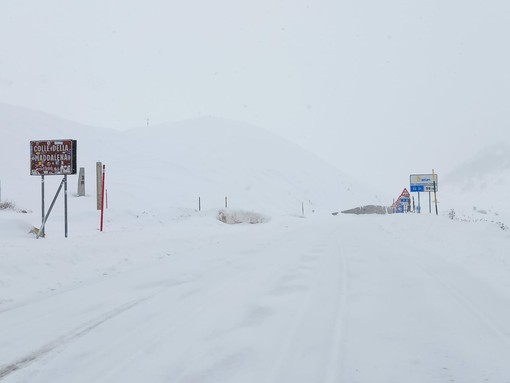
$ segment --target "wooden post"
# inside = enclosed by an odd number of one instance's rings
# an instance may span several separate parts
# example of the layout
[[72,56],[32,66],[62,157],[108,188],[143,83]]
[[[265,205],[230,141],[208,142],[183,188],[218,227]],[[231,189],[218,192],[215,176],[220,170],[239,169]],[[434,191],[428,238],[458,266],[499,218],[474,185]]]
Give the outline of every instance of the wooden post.
[[102,171],[103,167],[101,162],[96,162],[96,186],[97,206],[97,210],[101,210],[102,204]]
[[227,196],[226,198],[225,196],[225,208],[229,207],[228,206]]
[[198,210],[200,213],[201,209],[201,199],[199,196],[198,201]]

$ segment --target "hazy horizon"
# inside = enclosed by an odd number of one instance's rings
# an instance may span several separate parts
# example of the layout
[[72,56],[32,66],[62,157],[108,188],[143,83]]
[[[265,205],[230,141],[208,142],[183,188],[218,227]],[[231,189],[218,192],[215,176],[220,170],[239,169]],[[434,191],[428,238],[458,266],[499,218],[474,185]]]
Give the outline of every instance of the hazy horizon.
[[170,3],[160,0],[144,2],[92,0],[86,3],[30,0],[4,2],[0,16],[0,42],[4,52],[0,61],[0,102],[35,109],[88,125],[120,129],[152,125],[203,116],[221,117],[249,123],[276,133],[312,151],[343,170],[385,187],[398,189],[407,182],[410,173],[425,173],[435,169],[440,176],[450,171],[486,145],[509,141],[509,119],[507,115],[510,54],[504,47],[509,30],[510,4],[500,1],[483,4],[474,1],[432,2],[411,5],[394,0],[383,4],[374,0],[364,2],[304,1],[260,1],[241,4],[233,1]]

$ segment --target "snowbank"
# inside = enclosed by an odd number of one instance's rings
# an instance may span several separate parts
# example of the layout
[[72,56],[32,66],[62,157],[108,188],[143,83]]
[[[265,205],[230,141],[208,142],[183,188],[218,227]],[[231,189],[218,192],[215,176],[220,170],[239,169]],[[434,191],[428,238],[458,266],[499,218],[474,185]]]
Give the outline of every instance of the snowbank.
[[223,210],[218,211],[217,218],[218,220],[227,224],[233,224],[244,223],[255,224],[268,222],[270,218],[261,214],[249,211],[239,210],[221,209]]

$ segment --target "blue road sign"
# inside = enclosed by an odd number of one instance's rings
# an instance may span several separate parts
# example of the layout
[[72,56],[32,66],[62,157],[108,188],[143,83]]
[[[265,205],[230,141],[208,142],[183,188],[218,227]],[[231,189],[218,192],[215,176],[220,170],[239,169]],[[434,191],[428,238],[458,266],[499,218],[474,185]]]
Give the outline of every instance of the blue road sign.
[[423,185],[411,185],[411,192],[424,192],[425,190],[425,186]]

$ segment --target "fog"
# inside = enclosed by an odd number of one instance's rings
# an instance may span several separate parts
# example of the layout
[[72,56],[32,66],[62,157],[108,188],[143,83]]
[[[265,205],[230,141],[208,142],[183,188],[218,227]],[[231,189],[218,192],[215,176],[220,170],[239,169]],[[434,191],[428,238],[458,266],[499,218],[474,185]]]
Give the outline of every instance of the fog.
[[421,3],[398,1],[265,1],[240,2],[224,0],[211,1],[115,0],[64,1],[6,0],[0,6],[0,102],[32,108],[90,125],[120,129],[147,126],[148,131],[157,124],[202,116],[216,116],[250,123],[274,132],[316,153],[343,170],[397,195],[407,185],[410,173],[428,173],[434,168],[440,178],[486,145],[510,141],[509,117],[506,108],[510,100],[510,51],[506,48],[510,25],[510,3],[497,0],[487,3],[476,1],[430,1]]

